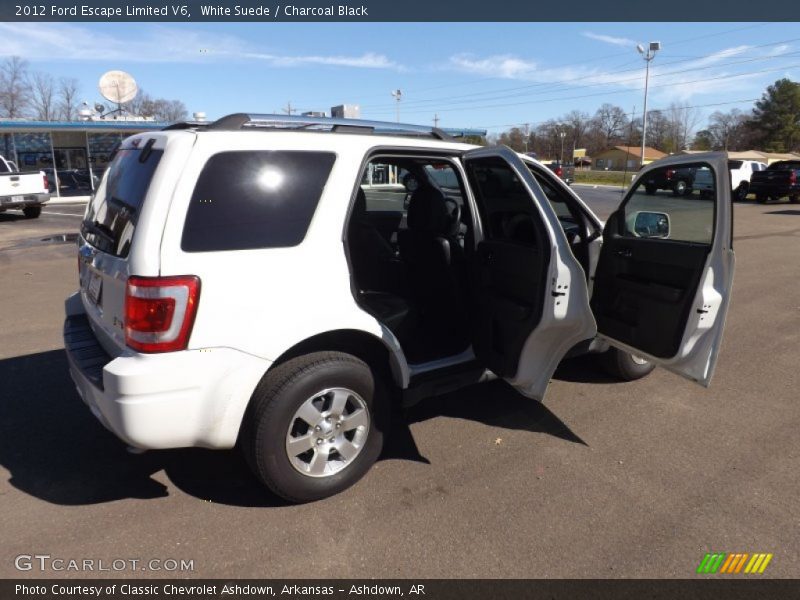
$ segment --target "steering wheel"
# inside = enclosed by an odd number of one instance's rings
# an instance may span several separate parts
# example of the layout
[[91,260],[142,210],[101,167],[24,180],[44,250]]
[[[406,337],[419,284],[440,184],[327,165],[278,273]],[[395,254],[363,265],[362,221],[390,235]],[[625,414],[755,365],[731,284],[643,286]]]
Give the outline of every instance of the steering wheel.
[[455,229],[457,225],[461,223],[461,206],[454,199],[450,198],[445,198],[445,204],[447,207],[448,216],[450,220],[450,224],[451,228]]

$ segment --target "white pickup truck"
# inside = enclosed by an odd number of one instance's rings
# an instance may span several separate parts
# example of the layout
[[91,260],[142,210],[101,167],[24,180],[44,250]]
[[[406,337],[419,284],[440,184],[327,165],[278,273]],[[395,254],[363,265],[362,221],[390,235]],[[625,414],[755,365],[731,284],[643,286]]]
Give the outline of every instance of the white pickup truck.
[[[767,165],[760,162],[745,160],[736,160],[730,159],[728,162],[728,168],[731,179],[731,191],[736,200],[741,201],[745,200],[749,192],[751,176],[755,172],[766,170]],[[714,183],[709,170],[700,170],[696,173],[692,189],[700,192],[701,197],[709,197],[713,194]]]
[[21,209],[27,218],[37,218],[41,212],[42,205],[50,200],[46,175],[42,172],[20,173],[14,163],[6,160],[3,156],[0,156],[0,213],[10,209]]

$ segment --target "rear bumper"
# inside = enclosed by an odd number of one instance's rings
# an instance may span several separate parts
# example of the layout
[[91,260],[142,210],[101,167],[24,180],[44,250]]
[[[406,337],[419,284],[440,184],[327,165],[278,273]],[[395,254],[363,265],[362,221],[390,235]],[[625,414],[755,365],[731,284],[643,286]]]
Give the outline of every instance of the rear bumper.
[[778,184],[755,182],[751,182],[749,188],[749,192],[755,194],[761,194],[771,196],[776,196],[780,197],[794,195],[800,195],[800,186],[787,184],[783,185]]
[[67,300],[67,315],[64,326],[64,340],[71,376],[82,399],[102,424],[129,445],[143,449],[160,449],[186,447],[230,448],[235,445],[245,409],[258,382],[270,365],[268,361],[228,348],[217,348],[145,355],[127,351],[116,358],[111,356],[101,347],[81,306],[79,297],[77,293]]
[[[42,193],[38,194],[26,194],[18,196],[16,195],[0,197],[0,210],[23,208],[27,206],[35,206],[47,203],[51,197],[49,193]],[[19,197],[22,200],[14,200]]]

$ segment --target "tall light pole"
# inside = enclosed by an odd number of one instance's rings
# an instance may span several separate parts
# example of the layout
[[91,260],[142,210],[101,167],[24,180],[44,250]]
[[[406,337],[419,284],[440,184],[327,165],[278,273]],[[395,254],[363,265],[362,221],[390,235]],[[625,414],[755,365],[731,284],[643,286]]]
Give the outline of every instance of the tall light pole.
[[560,129],[558,134],[560,138],[561,142],[561,150],[559,160],[560,163],[563,164],[564,142],[565,138],[567,134],[565,133],[567,132],[562,129]]
[[637,50],[642,56],[646,63],[645,91],[644,94],[643,119],[642,142],[640,166],[644,166],[646,142],[647,120],[647,100],[649,81],[649,65],[655,56],[656,52],[661,49],[661,42],[650,42],[646,50],[641,44],[637,44]]
[[400,120],[400,104],[402,97],[402,92],[399,88],[391,92],[391,94],[396,100],[396,120],[399,124]]

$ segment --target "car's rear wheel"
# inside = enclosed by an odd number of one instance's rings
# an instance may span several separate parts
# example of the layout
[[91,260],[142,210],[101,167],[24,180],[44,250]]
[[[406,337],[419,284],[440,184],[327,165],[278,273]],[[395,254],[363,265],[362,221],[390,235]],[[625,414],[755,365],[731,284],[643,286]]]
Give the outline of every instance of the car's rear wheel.
[[655,366],[653,363],[643,358],[620,350],[615,348],[611,348],[599,356],[602,366],[609,374],[624,381],[632,381],[644,377],[654,370]]
[[23,208],[24,216],[29,219],[39,218],[42,210],[41,206],[27,206]]
[[276,494],[292,502],[310,502],[336,494],[355,484],[370,468],[381,452],[387,400],[380,381],[365,363],[352,355],[335,352],[318,352],[292,359],[268,372],[256,388],[244,427],[242,446],[249,464],[258,478]]
[[764,194],[757,194],[756,197],[756,202],[762,204],[766,204],[768,199],[768,196]]
[[737,201],[745,201],[747,197],[749,190],[749,186],[746,182],[742,182],[737,188],[735,192]]
[[690,191],[688,184],[685,180],[679,180],[675,182],[673,188],[673,192],[675,196],[683,196],[687,195]]

